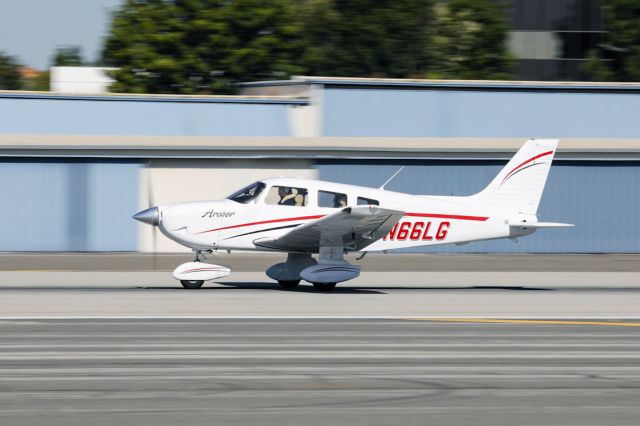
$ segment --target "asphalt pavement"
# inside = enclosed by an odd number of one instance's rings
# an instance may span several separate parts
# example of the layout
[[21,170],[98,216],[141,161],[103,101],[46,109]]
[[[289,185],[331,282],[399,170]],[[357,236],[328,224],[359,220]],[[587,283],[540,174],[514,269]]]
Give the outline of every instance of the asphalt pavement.
[[[387,254],[379,253],[370,253],[360,260],[360,254],[351,254],[346,257],[351,262],[362,266],[364,271],[377,272],[411,272],[428,271],[432,272],[507,271],[590,272],[640,272],[640,254],[476,254],[428,253],[414,254],[391,252]],[[155,253],[119,252],[97,253],[32,252],[13,253],[0,253],[0,271],[94,271],[171,271],[179,264],[193,260],[193,253]],[[284,261],[286,253],[238,252],[218,252],[207,256],[210,263],[229,265],[234,272],[251,272],[264,271],[271,265]]]
[[207,282],[201,290],[185,290],[168,272],[0,271],[0,318],[25,317],[124,317],[139,316],[172,317],[389,317],[423,316],[454,317],[582,317],[591,318],[640,317],[640,272],[376,272],[366,271],[357,279],[338,284],[335,291],[326,294],[315,291],[311,285],[303,283],[294,291],[284,291],[262,272],[237,272],[213,282]]
[[358,279],[337,285],[336,291],[325,295],[304,284],[293,291],[283,291],[261,271],[264,263],[273,263],[271,256],[250,258],[230,276],[206,284],[202,290],[183,290],[166,268],[120,263],[117,257],[61,255],[59,267],[49,270],[22,268],[28,256],[0,256],[5,266],[0,268],[0,426],[191,425],[432,425],[497,425],[627,426],[640,424],[640,275],[633,256],[523,257],[426,256],[427,263],[441,266],[429,269],[418,257],[379,257]]
[[593,425],[636,426],[640,418],[640,329],[634,321],[617,321],[617,325],[597,320],[584,323],[551,322],[528,324],[510,320],[505,323],[417,321],[403,320],[314,320],[304,319],[272,320],[151,319],[105,320],[36,320],[0,321],[0,422],[3,426],[184,425],[427,425]]

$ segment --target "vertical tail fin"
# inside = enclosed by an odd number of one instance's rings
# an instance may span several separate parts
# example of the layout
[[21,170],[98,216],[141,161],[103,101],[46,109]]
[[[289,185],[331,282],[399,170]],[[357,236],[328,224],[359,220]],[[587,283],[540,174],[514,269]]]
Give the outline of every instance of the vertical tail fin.
[[507,209],[514,212],[535,215],[542,195],[551,165],[558,143],[557,139],[536,140],[532,139],[527,141],[509,162],[485,189],[472,197],[480,202]]

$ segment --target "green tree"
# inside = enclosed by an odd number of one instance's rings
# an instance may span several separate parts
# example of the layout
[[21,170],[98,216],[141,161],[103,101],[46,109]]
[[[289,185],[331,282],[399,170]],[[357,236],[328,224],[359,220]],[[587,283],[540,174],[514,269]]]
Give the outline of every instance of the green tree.
[[603,41],[599,49],[589,52],[584,69],[591,79],[601,81],[640,81],[640,2],[633,0],[603,0],[604,23],[606,31]]
[[21,66],[15,58],[0,51],[0,90],[19,90],[21,87],[21,77],[20,70]]
[[102,63],[119,68],[112,90],[126,92],[183,93],[233,93],[238,82],[271,79],[284,79],[296,74],[366,77],[508,78],[514,61],[506,51],[506,11],[502,2],[487,0],[275,0],[268,2],[252,0],[128,0],[114,15],[111,30],[104,49]]
[[111,90],[124,92],[183,93],[232,93],[237,82],[261,79],[285,78],[303,69],[295,64],[300,51],[300,44],[295,21],[295,4],[289,0],[274,0],[266,3],[256,0],[129,0],[115,13],[110,34],[107,39],[103,55],[103,63],[120,68]]
[[426,75],[430,78],[465,79],[510,79],[512,75],[515,59],[507,51],[506,38],[508,30],[506,4],[489,0],[438,0],[434,5],[434,17],[427,49],[429,63]]
[[507,52],[506,37],[508,29],[506,3],[489,0],[304,0],[301,7],[300,18],[305,48],[303,63],[310,74],[319,75],[378,77],[416,77],[470,79],[498,79],[511,78],[515,59]]
[[309,74],[316,75],[379,77],[415,77],[422,76],[427,60],[425,47],[428,42],[432,0],[307,0],[302,2],[300,14],[301,32],[304,41],[305,51],[301,61]]
[[76,46],[69,46],[58,48],[55,53],[52,60],[53,66],[81,66],[85,65],[85,61],[83,60],[80,47]]

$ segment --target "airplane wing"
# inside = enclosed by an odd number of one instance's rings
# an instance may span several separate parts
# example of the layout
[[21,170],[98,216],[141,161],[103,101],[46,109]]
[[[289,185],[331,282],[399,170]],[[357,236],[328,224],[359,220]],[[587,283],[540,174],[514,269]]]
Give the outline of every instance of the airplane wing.
[[348,207],[319,219],[299,226],[278,238],[265,238],[254,240],[255,245],[266,248],[295,252],[317,252],[320,246],[333,246],[340,245],[351,250],[360,250],[386,235],[399,221],[404,216],[404,212],[382,208],[375,206],[361,206],[357,207]]

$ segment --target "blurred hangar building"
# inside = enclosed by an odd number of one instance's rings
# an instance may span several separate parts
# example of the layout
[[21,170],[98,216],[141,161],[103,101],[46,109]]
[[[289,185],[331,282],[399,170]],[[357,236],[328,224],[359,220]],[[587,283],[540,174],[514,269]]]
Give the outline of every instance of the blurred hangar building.
[[0,92],[0,197],[5,207],[0,212],[5,228],[0,235],[0,251],[181,251],[186,250],[131,219],[132,214],[150,205],[221,198],[244,185],[269,176],[301,176],[378,187],[401,166],[407,166],[386,189],[417,194],[469,195],[482,189],[528,137],[562,139],[540,208],[540,219],[576,223],[573,229],[543,230],[516,243],[508,240],[419,249],[414,251],[469,252],[640,252],[640,233],[636,224],[640,211],[640,124],[636,118],[640,107],[640,83],[559,83],[451,81],[297,77],[284,81],[246,83],[240,96],[98,95]]
[[590,51],[596,51],[604,56],[605,60],[611,60],[616,54],[616,49],[604,43],[605,26],[601,0],[510,0],[508,10],[508,20],[509,30],[508,43],[511,53],[518,59],[515,73],[518,80],[571,81],[589,80],[584,68]]

